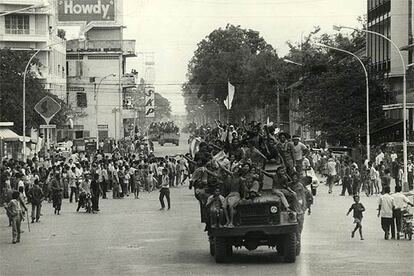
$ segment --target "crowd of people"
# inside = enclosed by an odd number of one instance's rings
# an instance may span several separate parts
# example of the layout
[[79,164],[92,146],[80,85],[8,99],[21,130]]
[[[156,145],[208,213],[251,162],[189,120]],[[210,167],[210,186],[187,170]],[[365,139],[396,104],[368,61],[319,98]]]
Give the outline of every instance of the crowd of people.
[[154,122],[150,123],[149,128],[149,133],[155,133],[159,134],[164,133],[178,133],[179,131],[179,129],[177,125],[172,121],[167,121],[169,122]]
[[20,241],[20,223],[28,214],[27,204],[31,204],[31,223],[39,222],[42,214],[42,204],[51,203],[57,216],[62,212],[62,200],[67,200],[71,203],[77,204],[73,210],[80,211],[81,207],[86,209],[89,201],[92,213],[99,212],[99,200],[108,198],[119,199],[125,198],[130,196],[139,199],[140,192],[145,191],[149,193],[160,188],[160,198],[161,210],[165,208],[164,198],[167,199],[168,210],[171,208],[169,193],[169,188],[182,185],[189,177],[188,161],[180,156],[155,157],[148,144],[147,140],[141,137],[133,140],[122,140],[110,155],[104,154],[101,149],[93,154],[88,154],[84,152],[73,152],[65,158],[59,151],[48,150],[43,156],[36,155],[25,162],[13,160],[3,160],[0,167],[0,194],[9,218],[9,224],[12,228],[14,244]]
[[[309,150],[300,140],[298,136],[292,137],[292,141],[287,133],[281,132],[275,135],[275,127],[254,122],[236,127],[230,124],[226,125],[216,121],[216,126],[203,126],[196,128],[192,128],[192,135],[201,137],[197,146],[199,151],[194,151],[194,160],[189,160],[194,169],[190,186],[195,188],[195,195],[202,207],[208,210],[202,219],[206,224],[206,230],[209,230],[210,217],[216,218],[222,210],[225,216],[225,222],[222,226],[231,228],[235,226],[236,207],[243,200],[255,200],[264,192],[263,188],[265,176],[270,178],[272,182],[271,193],[279,197],[287,210],[295,210],[301,218],[307,209],[310,214],[310,206],[313,200],[310,191],[305,187],[310,183],[309,178],[304,175],[303,161]],[[267,173],[264,169],[264,165],[269,162],[276,164],[277,170],[275,175]]]
[[[299,195],[298,189],[308,193],[306,187],[308,183],[307,171],[312,168],[320,174],[320,180],[325,178],[329,193],[333,193],[333,185],[342,185],[340,196],[353,196],[355,202],[348,213],[354,210],[354,221],[356,226],[352,233],[352,238],[357,230],[362,238],[362,213],[365,209],[359,201],[361,192],[367,196],[378,195],[379,200],[378,208],[385,239],[389,238],[391,229],[391,238],[398,238],[401,230],[402,210],[412,204],[405,195],[401,193],[402,188],[403,168],[394,150],[387,151],[377,148],[373,160],[356,160],[346,154],[334,154],[328,150],[315,149],[307,148],[297,136],[290,137],[287,133],[281,132],[274,136],[274,127],[254,122],[238,125],[226,125],[216,122],[216,126],[191,127],[193,136],[200,136],[205,142],[199,143],[200,150],[195,156],[195,163],[197,169],[193,176],[193,184],[196,188],[196,196],[202,205],[208,206],[213,205],[213,214],[218,207],[224,208],[228,227],[232,227],[235,208],[240,200],[260,195],[260,190],[265,173],[262,169],[265,162],[275,162],[282,165],[276,176],[268,175],[274,179],[273,183],[274,193],[280,195],[285,204],[286,208],[294,208],[294,198]],[[414,167],[411,155],[408,165],[408,188],[412,191]],[[229,156],[218,162],[213,162],[221,149]],[[392,182],[396,183],[394,193],[390,195]],[[304,212],[299,207],[295,209],[300,214]],[[309,205],[313,201],[307,201]]]
[[[109,197],[120,199],[131,196],[138,199],[141,191],[151,192],[159,188],[160,210],[171,209],[170,187],[180,186],[188,180],[202,208],[202,221],[206,223],[206,230],[209,231],[210,222],[215,220],[219,227],[234,227],[237,207],[242,200],[254,200],[262,196],[265,177],[271,180],[271,193],[279,197],[285,209],[297,212],[300,226],[302,227],[305,212],[310,214],[313,198],[307,187],[313,180],[307,173],[312,168],[325,178],[330,194],[334,185],[342,185],[341,196],[346,194],[354,196],[355,204],[349,211],[354,210],[354,218],[357,225],[352,234],[359,230],[362,238],[362,208],[359,202],[362,190],[367,196],[380,195],[379,208],[384,232],[388,233],[391,225],[389,218],[391,209],[391,220],[396,223],[398,233],[401,228],[401,208],[408,203],[401,193],[402,170],[395,152],[383,152],[379,148],[374,160],[354,160],[348,155],[334,155],[328,151],[317,150],[309,148],[300,141],[300,137],[279,131],[272,125],[253,121],[236,125],[217,122],[214,126],[194,126],[190,128],[194,143],[190,141],[193,148],[189,153],[175,156],[155,157],[150,141],[137,134],[134,138],[120,141],[111,154],[104,154],[101,148],[93,154],[73,151],[69,156],[64,156],[58,151],[48,151],[40,156],[35,155],[26,161],[3,160],[0,169],[0,194],[13,230],[13,242],[20,242],[20,223],[28,212],[27,203],[31,205],[31,223],[40,222],[42,203],[51,203],[57,216],[62,213],[62,199],[78,205],[73,209],[79,211],[90,203],[92,213],[99,212],[99,199]],[[153,124],[158,130],[175,131],[176,125],[170,122]],[[277,166],[276,174],[267,173],[264,166],[271,162]],[[409,181],[412,189],[414,166],[410,160],[409,167]],[[396,193],[390,195],[391,181],[395,179]],[[218,219],[223,211],[225,219]]]

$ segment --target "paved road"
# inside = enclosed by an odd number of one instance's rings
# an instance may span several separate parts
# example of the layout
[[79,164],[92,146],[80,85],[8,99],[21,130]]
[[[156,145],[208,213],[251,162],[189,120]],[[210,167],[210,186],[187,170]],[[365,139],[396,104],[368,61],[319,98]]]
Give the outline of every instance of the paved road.
[[[45,203],[40,223],[31,224],[31,233],[23,226],[22,242],[15,245],[11,244],[11,229],[7,227],[7,219],[2,212],[0,216],[0,275],[166,275],[331,275],[413,275],[413,243],[405,240],[385,242],[376,213],[376,197],[362,197],[362,202],[367,209],[363,220],[365,240],[351,239],[352,218],[344,216],[352,201],[351,197],[339,197],[339,187],[330,196],[324,185],[319,191],[312,215],[306,218],[303,236],[303,249],[295,264],[284,264],[271,249],[265,248],[250,252],[244,249],[235,251],[235,255],[228,264],[217,265],[209,255],[207,238],[199,221],[198,205],[188,187],[171,188],[172,211],[159,211],[158,193],[143,193],[139,199],[101,200],[100,213],[95,215],[75,212],[75,205],[64,200],[61,216],[54,215],[50,204]],[[161,150],[157,149],[161,155],[171,154],[169,145]]]

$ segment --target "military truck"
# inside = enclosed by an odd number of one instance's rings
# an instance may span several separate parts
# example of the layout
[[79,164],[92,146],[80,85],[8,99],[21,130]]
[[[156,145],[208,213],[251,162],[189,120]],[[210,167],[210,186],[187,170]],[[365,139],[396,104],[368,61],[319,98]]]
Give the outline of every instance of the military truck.
[[[216,263],[222,263],[227,261],[231,256],[233,251],[233,247],[239,248],[244,247],[250,251],[254,250],[260,246],[267,246],[275,250],[279,256],[283,256],[285,262],[292,263],[296,261],[296,256],[300,254],[300,236],[296,212],[286,209],[282,203],[280,197],[272,192],[272,178],[265,176],[263,186],[260,191],[260,196],[253,199],[246,200],[242,199],[237,207],[237,214],[235,218],[235,226],[231,228],[219,226],[211,220],[208,232],[210,247],[210,253],[215,259]],[[265,171],[269,173],[276,173],[278,166],[274,164],[266,164]],[[206,218],[205,213],[208,211],[200,205],[202,217]],[[225,219],[221,216],[223,224]]]
[[159,137],[158,142],[160,146],[164,146],[164,144],[169,143],[176,144],[174,145],[179,146],[179,142],[180,134],[178,133],[161,133]]

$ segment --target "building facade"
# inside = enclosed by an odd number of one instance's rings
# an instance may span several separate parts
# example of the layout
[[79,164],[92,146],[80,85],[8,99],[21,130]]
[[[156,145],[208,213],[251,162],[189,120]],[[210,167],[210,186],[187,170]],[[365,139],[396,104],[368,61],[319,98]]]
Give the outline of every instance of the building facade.
[[36,56],[41,64],[40,68],[32,68],[32,70],[40,81],[48,91],[62,99],[66,98],[66,41],[58,36],[58,31],[56,17],[56,1],[28,0],[0,0],[0,9],[5,15],[0,16],[0,49],[7,48],[16,51],[34,51],[42,49]]
[[[406,65],[413,63],[413,48],[406,47],[413,44],[413,15],[414,11],[413,0],[367,0],[367,28],[372,31],[380,33],[388,37],[401,49],[407,48],[401,51],[404,61]],[[383,72],[386,79],[386,84],[396,99],[396,102],[389,103],[384,109],[388,117],[394,119],[402,119],[402,113],[401,105],[394,105],[397,103],[402,103],[403,95],[403,73],[406,68],[403,68],[399,54],[390,42],[374,34],[367,34],[367,44],[366,48],[367,56],[371,58],[371,66],[373,70]],[[407,103],[414,103],[414,75],[409,69],[407,72]],[[410,108],[409,121],[414,122],[412,109]]]
[[126,58],[135,56],[135,40],[123,40],[123,31],[122,20],[119,15],[116,22],[101,22],[91,23],[83,29],[85,40],[71,40],[67,42],[67,102],[72,111],[73,128],[67,127],[58,131],[58,141],[64,138],[73,139],[78,139],[92,137],[102,140],[108,138],[119,139],[124,137],[124,123],[126,119],[134,116],[134,112],[131,112],[131,104],[129,100],[130,89],[136,86],[136,75],[125,73]]

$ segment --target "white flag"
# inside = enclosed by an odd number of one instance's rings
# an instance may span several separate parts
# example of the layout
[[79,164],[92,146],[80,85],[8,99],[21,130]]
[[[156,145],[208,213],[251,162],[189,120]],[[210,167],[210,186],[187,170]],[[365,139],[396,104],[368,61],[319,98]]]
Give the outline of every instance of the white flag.
[[232,105],[233,97],[234,99],[235,88],[229,81],[228,83],[228,95],[225,101],[224,100],[224,104],[228,110],[231,109]]

